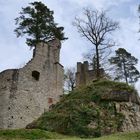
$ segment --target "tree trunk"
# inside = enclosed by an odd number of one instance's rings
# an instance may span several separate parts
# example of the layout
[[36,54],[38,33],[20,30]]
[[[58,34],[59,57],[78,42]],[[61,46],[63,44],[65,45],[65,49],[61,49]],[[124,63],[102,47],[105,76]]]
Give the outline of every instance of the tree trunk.
[[96,45],[96,62],[97,60],[96,64],[97,62],[96,75],[97,79],[100,79],[100,69],[99,58],[99,54],[98,45]]
[[125,62],[123,58],[123,66],[125,79],[126,83],[128,84],[127,74],[126,69]]

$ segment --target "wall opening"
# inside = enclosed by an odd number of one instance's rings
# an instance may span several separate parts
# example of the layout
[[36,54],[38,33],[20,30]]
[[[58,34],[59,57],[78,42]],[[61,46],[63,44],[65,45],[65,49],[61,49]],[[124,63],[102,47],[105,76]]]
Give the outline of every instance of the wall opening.
[[32,71],[32,77],[36,80],[38,81],[40,76],[40,73],[37,71]]

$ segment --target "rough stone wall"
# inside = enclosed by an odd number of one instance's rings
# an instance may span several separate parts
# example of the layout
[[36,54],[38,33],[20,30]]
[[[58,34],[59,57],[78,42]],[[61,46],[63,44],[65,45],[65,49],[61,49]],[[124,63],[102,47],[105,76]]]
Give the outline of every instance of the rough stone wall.
[[48,110],[51,105],[56,103],[59,99],[60,95],[64,94],[63,93],[63,67],[59,62],[59,56],[61,43],[57,40],[54,40],[49,42],[46,44],[40,43],[36,48],[33,59],[26,64],[26,66],[18,70],[7,70],[1,73],[0,74],[0,128],[23,128],[29,123],[38,118],[44,111]]
[[124,118],[122,126],[120,131],[125,132],[131,132],[140,131],[140,105],[130,102],[118,102],[114,103],[116,104],[116,110],[118,113],[122,113],[124,116]]
[[140,98],[137,92],[129,93],[131,92],[125,91],[114,90],[112,91],[111,91],[107,93],[102,94],[101,98],[102,100],[106,100],[120,102],[130,102],[140,105]]
[[[87,85],[93,81],[94,80],[96,80],[96,71],[92,69],[90,71],[88,61],[84,61],[84,63],[78,62],[77,65],[76,80],[76,87],[83,86],[83,85]],[[104,74],[104,72],[102,68],[100,71],[101,74]]]

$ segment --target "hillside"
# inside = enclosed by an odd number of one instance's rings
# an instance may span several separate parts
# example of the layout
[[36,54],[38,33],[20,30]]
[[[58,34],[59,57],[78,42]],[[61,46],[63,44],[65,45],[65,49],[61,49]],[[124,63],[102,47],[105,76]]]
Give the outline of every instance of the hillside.
[[[27,128],[36,128],[45,130],[52,131],[67,135],[72,135],[82,137],[97,137],[118,132],[123,132],[140,130],[140,120],[137,116],[137,112],[139,116],[139,110],[137,111],[134,108],[139,106],[140,101],[137,93],[135,89],[123,83],[108,81],[96,81],[89,86],[80,88],[75,90],[69,94],[64,96],[59,103],[51,107],[50,111],[46,112],[37,120],[27,126]],[[131,113],[131,118],[129,117]]]

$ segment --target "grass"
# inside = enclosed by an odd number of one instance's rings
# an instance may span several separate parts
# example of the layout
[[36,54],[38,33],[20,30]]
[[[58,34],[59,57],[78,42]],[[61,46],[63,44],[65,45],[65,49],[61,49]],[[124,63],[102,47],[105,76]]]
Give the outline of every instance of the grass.
[[67,136],[62,135],[52,132],[50,132],[42,130],[37,129],[35,130],[18,129],[16,130],[0,130],[0,140],[49,140],[47,139],[54,140],[140,140],[140,132],[128,133],[120,133],[107,136],[103,136],[103,137],[86,139],[86,138],[81,139],[79,138]]
[[39,140],[54,139],[59,139],[66,138],[68,137],[60,134],[58,134],[54,132],[50,132],[42,130],[36,129],[29,129],[31,130],[25,129],[17,129],[13,130],[0,130],[0,140]]
[[130,133],[120,134],[116,134],[102,137],[93,139],[96,140],[140,140],[140,132],[136,132],[134,133]]

